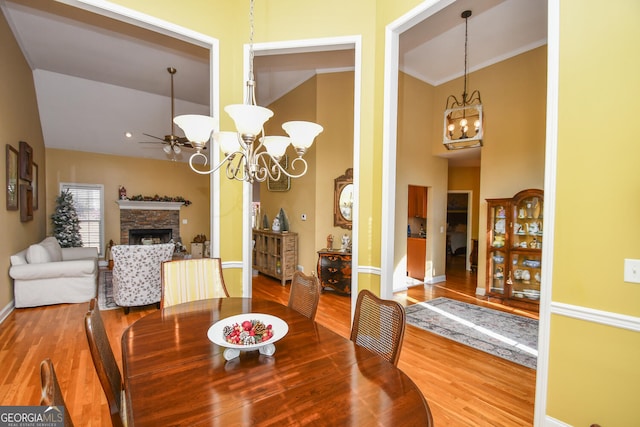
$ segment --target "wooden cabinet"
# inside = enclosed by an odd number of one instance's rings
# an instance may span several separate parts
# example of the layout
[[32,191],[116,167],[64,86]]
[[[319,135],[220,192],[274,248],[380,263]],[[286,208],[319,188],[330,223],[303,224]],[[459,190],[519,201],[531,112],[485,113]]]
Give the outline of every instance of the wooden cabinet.
[[519,306],[529,309],[538,309],[541,285],[541,263],[543,231],[543,191],[534,189],[520,191],[513,198],[499,199],[487,199],[488,212],[487,217],[487,261],[486,291],[489,298],[498,300],[508,305]]
[[426,249],[426,238],[417,238],[409,237],[407,240],[407,276],[423,281],[425,277]]
[[339,293],[347,295],[351,295],[351,263],[352,265],[351,253],[332,251],[318,251],[319,257],[317,267],[317,273],[323,290],[327,287],[332,289]]
[[281,280],[283,287],[287,280],[291,280],[294,273],[297,267],[297,259],[298,237],[297,233],[289,232],[284,233],[253,229],[253,236],[254,245],[253,250],[253,268],[264,274]]
[[408,217],[412,217],[427,218],[427,188],[425,187],[409,185],[408,188]]

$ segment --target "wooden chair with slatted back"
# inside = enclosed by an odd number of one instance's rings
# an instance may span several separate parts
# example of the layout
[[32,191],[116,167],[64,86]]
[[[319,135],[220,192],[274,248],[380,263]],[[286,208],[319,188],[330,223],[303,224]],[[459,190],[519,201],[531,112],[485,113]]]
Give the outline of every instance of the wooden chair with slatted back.
[[90,307],[85,316],[85,329],[90,351],[96,371],[107,400],[111,416],[111,422],[114,427],[122,427],[125,422],[125,404],[122,377],[109,341],[96,298],[90,300]]
[[161,308],[169,307],[177,304],[211,298],[221,298],[229,296],[224,280],[220,258],[203,258],[199,259],[178,260],[163,262],[161,270],[161,279],[162,285]]
[[52,361],[48,358],[42,361],[40,365],[41,391],[41,395],[40,406],[55,406],[64,408],[64,427],[73,427],[73,423],[68,408],[65,403],[57,378]]
[[316,276],[310,275],[306,275],[300,271],[295,271],[292,278],[288,306],[294,309],[310,319],[314,321],[317,310],[321,291],[319,280]]
[[382,299],[366,289],[359,292],[356,305],[350,339],[358,345],[364,347],[381,356],[396,366],[401,352],[406,321],[406,314],[403,306],[395,301]]

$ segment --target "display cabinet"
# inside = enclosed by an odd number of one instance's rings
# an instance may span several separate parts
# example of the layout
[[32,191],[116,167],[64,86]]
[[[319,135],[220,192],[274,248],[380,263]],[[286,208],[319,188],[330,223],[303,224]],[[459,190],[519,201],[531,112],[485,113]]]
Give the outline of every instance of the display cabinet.
[[289,232],[275,232],[267,230],[263,230],[253,229],[253,268],[266,275],[279,279],[284,287],[287,280],[291,280],[297,266],[297,257],[298,237],[297,233]]
[[495,299],[506,304],[537,310],[539,305],[541,282],[543,224],[543,190],[529,189],[517,193],[513,198],[487,199],[487,249],[486,292],[490,299]]

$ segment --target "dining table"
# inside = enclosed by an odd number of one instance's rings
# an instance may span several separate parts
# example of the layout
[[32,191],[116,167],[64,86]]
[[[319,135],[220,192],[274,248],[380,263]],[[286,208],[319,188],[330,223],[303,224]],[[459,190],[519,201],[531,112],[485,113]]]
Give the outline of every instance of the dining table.
[[[127,426],[286,426],[299,425],[382,426],[430,426],[433,422],[429,407],[421,391],[403,371],[376,354],[278,302],[261,299],[228,297],[195,301],[176,305],[153,312],[131,324],[122,336],[123,376],[126,400]],[[283,320],[288,326],[288,332],[274,344],[275,352],[269,356],[257,351],[241,351],[238,357],[226,360],[224,356],[225,347],[214,343],[208,337],[209,328],[217,322],[244,313],[249,321],[255,315],[271,315]]]

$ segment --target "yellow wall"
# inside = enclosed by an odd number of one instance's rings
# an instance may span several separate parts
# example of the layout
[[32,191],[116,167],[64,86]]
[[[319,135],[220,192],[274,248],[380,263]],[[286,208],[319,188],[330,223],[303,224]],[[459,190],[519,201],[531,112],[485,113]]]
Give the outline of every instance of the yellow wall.
[[[0,209],[0,220],[3,232],[3,243],[0,247],[0,268],[2,272],[0,284],[0,318],[13,300],[13,280],[8,276],[10,255],[27,248],[30,244],[35,243],[45,237],[45,229],[46,213],[44,203],[46,192],[44,185],[44,176],[46,171],[45,152],[32,73],[16,42],[3,14],[0,13],[0,91],[0,114],[2,121],[1,141],[4,154],[6,144],[18,150],[21,139],[29,143],[33,150],[33,160],[39,167],[38,192],[39,190],[39,209],[35,210],[33,221],[20,222],[20,210],[10,211],[6,210],[4,204]],[[5,185],[6,164],[3,160],[0,178]]]
[[[640,316],[640,285],[623,282],[623,259],[628,258],[640,259],[640,227],[640,175],[638,171],[639,145],[634,137],[638,111],[635,101],[640,98],[637,70],[640,66],[640,50],[633,48],[633,41],[640,40],[640,27],[636,24],[640,11],[640,3],[634,0],[624,0],[603,4],[593,1],[563,0],[560,4],[560,35],[558,136],[553,283],[552,301],[581,307],[632,316]],[[547,414],[572,425],[588,425],[596,422],[604,426],[627,426],[640,424],[640,412],[637,405],[640,394],[640,336],[638,332],[555,315],[551,319],[548,399]]]
[[[340,73],[320,74],[299,86],[269,106],[274,112],[274,116],[265,127],[265,132],[268,136],[285,134],[280,125],[287,120],[310,120],[321,124],[324,128],[304,158],[309,164],[309,171],[305,176],[291,180],[291,190],[284,192],[276,192],[268,191],[266,182],[261,184],[260,197],[262,213],[266,213],[270,223],[282,207],[290,222],[290,231],[298,233],[298,263],[307,274],[315,271],[318,250],[326,247],[326,238],[329,233],[334,235],[334,247],[338,245],[342,234],[351,234],[349,230],[333,227],[334,179],[343,174],[353,163],[353,80],[354,76],[352,72]],[[290,161],[295,157],[295,152],[290,146],[288,153]],[[308,217],[306,221],[300,220],[303,213]]]
[[[55,211],[55,200],[59,193],[59,183],[103,184],[104,188],[105,230],[105,241],[114,240],[115,244],[120,244],[120,211],[117,203],[119,186],[124,185],[128,196],[142,195],[147,196],[181,196],[193,203],[180,209],[180,235],[188,250],[193,237],[199,234],[205,234],[209,239],[210,198],[209,177],[193,173],[187,163],[126,157],[55,149],[46,149],[47,172],[46,179],[47,193],[46,204],[48,216]],[[51,233],[51,224],[47,220],[47,233]],[[186,219],[188,224],[181,224]]]
[[445,254],[446,235],[438,230],[446,223],[447,175],[448,160],[432,156],[432,148],[426,136],[433,133],[433,122],[429,119],[437,110],[433,101],[434,87],[401,72],[399,75],[398,128],[396,163],[396,203],[394,267],[394,283],[401,281],[406,274],[407,225],[408,211],[408,184],[428,187],[426,258],[427,262],[425,273],[427,279],[437,276],[443,276],[445,272]]

